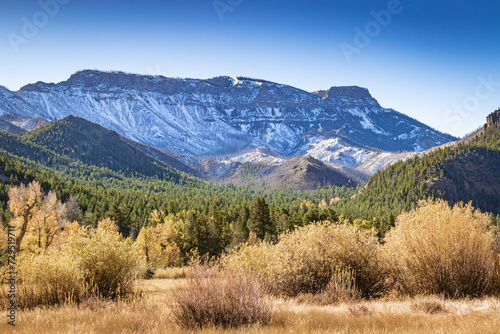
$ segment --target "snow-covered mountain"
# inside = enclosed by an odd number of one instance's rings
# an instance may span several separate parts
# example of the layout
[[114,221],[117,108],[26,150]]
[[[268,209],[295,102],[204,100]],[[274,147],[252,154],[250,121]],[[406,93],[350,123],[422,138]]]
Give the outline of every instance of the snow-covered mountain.
[[206,80],[168,78],[160,76],[146,76],[115,72],[84,70],[74,74],[66,81],[55,84],[39,82],[25,86],[15,93],[0,86],[0,117],[6,120],[16,117],[20,119],[30,118],[51,121],[73,115],[100,125],[138,142],[192,157],[232,154],[263,147],[282,156],[309,155],[326,162],[338,163],[353,167],[357,167],[374,155],[381,154],[378,150],[393,152],[406,151],[421,151],[456,139],[451,136],[435,130],[397,111],[381,107],[365,88],[355,87],[333,87],[326,91],[308,92],[289,86],[263,80],[244,78],[219,77]]

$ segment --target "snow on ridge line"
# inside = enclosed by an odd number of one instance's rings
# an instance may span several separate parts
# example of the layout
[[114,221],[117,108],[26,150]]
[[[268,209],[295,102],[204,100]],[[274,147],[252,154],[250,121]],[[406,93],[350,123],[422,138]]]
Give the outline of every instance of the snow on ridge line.
[[[183,92],[154,90],[140,90],[133,86],[117,90],[106,90],[102,85],[99,91],[84,86],[74,86],[61,90],[55,85],[48,87],[47,91],[25,90],[15,94],[19,99],[20,114],[42,117],[51,120],[63,118],[71,114],[88,120],[149,145],[194,156],[203,155],[241,152],[253,146],[261,145],[281,155],[291,156],[301,151],[303,143],[315,136],[329,138],[346,123],[350,128],[342,136],[369,147],[375,134],[381,138],[375,145],[388,143],[401,150],[412,150],[422,148],[413,145],[418,143],[437,142],[446,142],[446,137],[432,130],[420,131],[420,125],[406,118],[402,126],[413,129],[405,133],[407,137],[387,126],[386,117],[396,117],[393,112],[377,114],[382,108],[355,98],[350,100],[353,104],[348,105],[323,103],[320,97],[289,86],[270,84],[242,77],[232,78],[228,77],[221,81],[189,81],[195,88],[180,87],[188,90]],[[323,154],[333,160],[343,161],[347,164],[358,164],[362,155],[360,149],[345,149],[341,152]],[[263,88],[238,91],[227,91],[228,79],[240,86],[245,82],[256,87],[261,84]],[[0,96],[0,104],[9,105],[9,98]],[[350,115],[359,118],[359,122],[353,122]]]

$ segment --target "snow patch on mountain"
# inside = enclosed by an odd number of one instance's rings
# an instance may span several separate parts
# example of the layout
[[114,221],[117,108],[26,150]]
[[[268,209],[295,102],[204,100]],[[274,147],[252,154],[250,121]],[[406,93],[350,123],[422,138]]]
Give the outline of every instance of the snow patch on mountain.
[[358,107],[354,109],[348,109],[348,112],[355,116],[361,118],[361,124],[364,129],[368,129],[377,134],[388,135],[385,131],[374,125],[373,121],[368,117],[367,113],[369,113],[369,109],[365,109],[365,111],[361,111]]
[[376,151],[364,148],[360,148],[354,147],[344,144],[340,138],[320,139],[322,138],[312,138],[304,150],[303,156],[311,156],[323,162],[338,164],[353,168],[366,175],[371,175],[380,169],[385,167],[399,160],[405,160],[419,154],[419,151],[411,152],[386,152]]
[[243,164],[248,163],[257,163],[266,165],[270,166],[271,165],[279,165],[287,160],[274,155],[272,155],[268,151],[261,147],[249,151],[237,156],[229,158],[223,159],[221,161],[222,163],[226,163],[228,164],[236,162]]

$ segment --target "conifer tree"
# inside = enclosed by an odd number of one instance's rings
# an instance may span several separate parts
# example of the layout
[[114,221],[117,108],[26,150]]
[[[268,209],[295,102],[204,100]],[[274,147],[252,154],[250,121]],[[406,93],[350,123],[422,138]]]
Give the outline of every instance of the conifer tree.
[[255,233],[256,237],[263,240],[263,239],[272,240],[276,237],[276,230],[274,225],[271,219],[269,207],[265,199],[263,198],[257,198],[252,208],[249,221],[248,226],[249,231]]

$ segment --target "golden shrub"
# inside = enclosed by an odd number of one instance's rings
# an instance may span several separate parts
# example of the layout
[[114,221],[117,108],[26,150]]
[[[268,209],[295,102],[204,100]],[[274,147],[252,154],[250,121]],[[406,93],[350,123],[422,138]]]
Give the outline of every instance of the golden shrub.
[[347,271],[352,272],[355,287],[363,297],[376,297],[385,293],[391,286],[387,268],[381,255],[379,243],[373,231],[362,231],[351,225],[343,224],[339,225],[326,222],[308,225],[281,236],[279,242],[275,245],[261,244],[243,247],[238,251],[231,254],[223,262],[225,266],[238,267],[257,274],[265,288],[271,293],[292,296],[302,293],[318,293],[325,289],[333,278],[338,277],[339,273]]
[[[144,267],[142,258],[131,240],[123,238],[119,233],[108,228],[94,229],[82,228],[76,222],[63,234],[65,241],[58,250],[54,249],[37,253],[25,251],[18,254],[17,275],[18,291],[16,295],[18,308],[30,308],[42,305],[53,305],[68,302],[79,302],[90,297],[109,298],[113,299],[123,297],[134,293],[134,283]],[[9,300],[7,290],[8,286],[2,286],[0,290],[0,304],[6,306]],[[3,275],[4,283],[7,276],[5,269]]]
[[221,261],[223,267],[232,270],[240,270],[249,273],[255,274],[261,277],[270,263],[270,257],[273,250],[273,246],[267,242],[259,241],[254,242],[252,241],[241,245],[237,248],[228,252],[227,254],[222,256]]
[[93,292],[104,298],[115,298],[124,296],[133,293],[134,287],[134,281],[140,274],[143,267],[143,260],[131,241],[124,238],[117,232],[107,228],[101,229],[80,229],[79,233],[70,237],[67,243],[63,246],[62,251],[68,253],[71,258],[75,261],[84,278],[85,282]]
[[499,249],[496,239],[495,230],[488,228],[488,216],[474,209],[471,205],[456,204],[452,209],[444,200],[430,201],[420,201],[417,210],[401,214],[397,219],[395,228],[388,235],[386,239],[386,252],[393,263],[393,274],[400,292],[411,295],[424,294],[444,295],[446,297],[457,298],[465,296],[477,297],[500,292],[500,278]]
[[[74,260],[59,252],[49,252],[40,254],[30,253],[22,253],[17,258],[17,275],[16,304],[19,309],[32,308],[41,305],[53,305],[68,302],[79,302],[85,295],[85,287],[83,277]],[[3,308],[7,305],[9,299],[6,292],[6,286],[2,287],[1,299]]]
[[63,229],[59,234],[57,238],[54,242],[53,245],[55,250],[56,249],[60,250],[62,245],[66,243],[71,236],[77,235],[82,227],[77,221],[74,221],[74,222],[66,224]]

